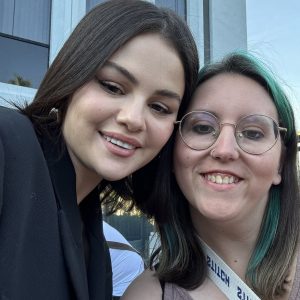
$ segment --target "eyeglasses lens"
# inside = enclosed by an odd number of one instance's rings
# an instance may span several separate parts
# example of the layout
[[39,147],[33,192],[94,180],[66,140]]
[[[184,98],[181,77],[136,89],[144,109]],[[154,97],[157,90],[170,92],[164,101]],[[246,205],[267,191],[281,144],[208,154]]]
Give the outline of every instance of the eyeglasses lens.
[[191,112],[184,116],[181,122],[180,130],[181,136],[185,143],[191,148],[197,150],[203,150],[208,148],[215,143],[218,138],[222,126],[231,125],[235,127],[235,134],[236,140],[241,149],[250,154],[261,154],[271,149],[276,142],[278,137],[278,127],[272,118],[261,115],[250,115],[240,119],[236,125],[227,123],[221,124],[217,118],[212,114],[207,112]]

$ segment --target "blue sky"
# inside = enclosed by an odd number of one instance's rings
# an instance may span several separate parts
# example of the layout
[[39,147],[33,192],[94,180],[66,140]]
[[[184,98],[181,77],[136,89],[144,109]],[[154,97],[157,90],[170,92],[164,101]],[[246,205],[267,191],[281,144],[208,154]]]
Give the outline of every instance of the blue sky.
[[272,69],[282,82],[286,91],[290,98],[297,116],[297,127],[300,131],[300,0],[246,0],[247,8],[247,27],[248,49],[252,51],[262,58]]

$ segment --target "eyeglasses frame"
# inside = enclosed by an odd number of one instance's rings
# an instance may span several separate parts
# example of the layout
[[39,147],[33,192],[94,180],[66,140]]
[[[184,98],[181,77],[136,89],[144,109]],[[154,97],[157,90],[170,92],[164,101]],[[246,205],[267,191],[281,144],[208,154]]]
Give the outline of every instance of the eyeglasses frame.
[[[179,130],[180,136],[182,140],[186,146],[193,150],[198,151],[206,150],[213,146],[217,141],[220,135],[222,128],[222,126],[226,125],[230,125],[234,127],[235,136],[236,142],[240,149],[244,151],[246,153],[253,155],[261,155],[272,149],[275,145],[281,132],[287,133],[287,128],[279,126],[278,122],[271,117],[261,114],[252,114],[242,117],[234,124],[226,122],[222,123],[219,120],[215,115],[207,111],[201,110],[194,110],[196,111],[191,111],[185,114],[179,121],[175,121],[174,124],[179,126]],[[274,143],[270,148],[266,150],[261,153],[255,154],[244,150],[238,143],[236,133],[237,135],[236,128],[238,123],[243,119],[247,117],[251,117],[252,116],[261,116],[266,117],[272,120],[276,125],[278,130],[278,134]],[[201,149],[196,149],[188,145],[184,139],[182,133],[182,121],[189,115],[193,113],[205,113],[210,115],[216,120],[219,125],[220,131],[218,136],[214,142],[209,146],[207,148]]]

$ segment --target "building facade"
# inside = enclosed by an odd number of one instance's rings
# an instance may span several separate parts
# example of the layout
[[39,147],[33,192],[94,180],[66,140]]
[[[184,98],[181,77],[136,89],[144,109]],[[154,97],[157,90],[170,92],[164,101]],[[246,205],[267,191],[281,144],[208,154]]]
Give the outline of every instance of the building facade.
[[[8,105],[6,101],[14,101],[21,102],[25,100],[30,101],[33,97],[47,69],[63,44],[79,21],[91,8],[105,0],[0,0],[0,105]],[[194,35],[199,50],[201,66],[207,62],[221,57],[228,52],[237,49],[246,49],[247,45],[246,10],[246,0],[232,0],[228,1],[216,0],[147,0],[157,5],[169,7],[174,10],[187,21]]]

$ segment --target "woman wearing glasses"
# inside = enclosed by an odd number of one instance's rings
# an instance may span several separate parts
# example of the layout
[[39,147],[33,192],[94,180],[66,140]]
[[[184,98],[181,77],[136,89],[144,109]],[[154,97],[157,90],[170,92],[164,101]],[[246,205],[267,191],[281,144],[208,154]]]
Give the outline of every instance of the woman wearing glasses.
[[161,246],[152,257],[151,264],[154,271],[146,271],[127,291],[123,299],[142,299],[238,299],[242,300],[265,299],[300,299],[300,262],[297,261],[299,237],[299,195],[296,163],[297,143],[293,112],[286,96],[272,75],[256,58],[244,53],[234,53],[221,62],[204,67],[200,73],[198,85],[188,110],[178,123],[178,129],[173,150],[169,148],[162,157],[161,164],[157,171],[160,175],[152,194],[149,200],[138,203],[140,207],[156,220],[161,242]]

